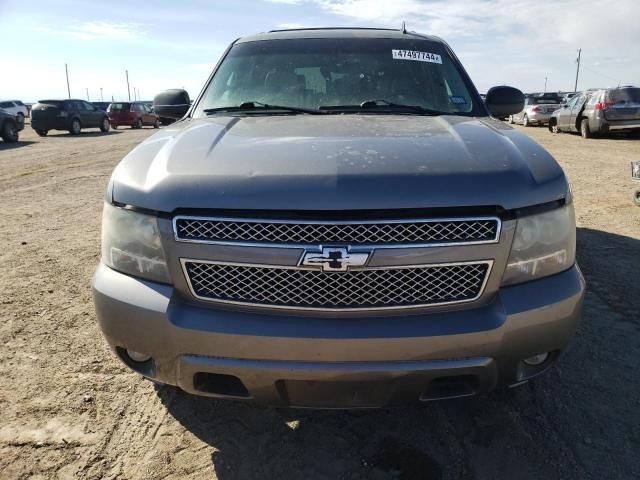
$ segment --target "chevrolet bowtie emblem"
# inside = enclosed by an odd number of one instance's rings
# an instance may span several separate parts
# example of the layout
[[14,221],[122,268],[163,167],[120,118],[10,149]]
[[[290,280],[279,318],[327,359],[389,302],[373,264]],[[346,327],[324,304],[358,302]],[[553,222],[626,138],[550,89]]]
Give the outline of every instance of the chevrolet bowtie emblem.
[[332,272],[346,272],[351,267],[360,267],[365,265],[369,259],[370,253],[350,253],[346,247],[323,247],[320,252],[308,251],[304,252],[300,261],[300,265],[317,268],[323,271]]

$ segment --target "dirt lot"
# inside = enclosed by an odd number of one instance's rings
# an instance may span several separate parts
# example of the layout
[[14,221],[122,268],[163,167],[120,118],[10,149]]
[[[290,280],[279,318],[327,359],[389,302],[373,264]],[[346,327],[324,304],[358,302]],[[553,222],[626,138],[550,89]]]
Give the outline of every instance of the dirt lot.
[[272,478],[385,479],[529,478],[534,479],[640,478],[640,208],[632,205],[629,160],[640,159],[640,139],[584,139],[570,134],[554,135],[541,128],[522,129],[556,155],[573,184],[578,222],[579,260],[589,285],[582,325],[561,363],[533,384],[472,400],[428,404],[424,408],[352,412],[278,410],[192,397],[169,388],[158,388],[125,369],[108,350],[95,321],[89,282],[98,259],[101,200],[110,172],[122,156],[154,130],[119,130],[110,134],[86,133],[76,137],[61,133],[39,139],[28,124],[17,147],[0,143],[0,202],[5,220],[0,233],[0,479],[81,478],[171,478],[268,479]]

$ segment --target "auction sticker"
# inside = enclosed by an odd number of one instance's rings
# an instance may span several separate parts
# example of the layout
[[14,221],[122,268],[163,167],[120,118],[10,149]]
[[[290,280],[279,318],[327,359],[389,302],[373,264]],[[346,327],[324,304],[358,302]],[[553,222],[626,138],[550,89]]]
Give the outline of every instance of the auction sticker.
[[426,52],[415,51],[405,50],[397,50],[393,49],[392,52],[393,59],[400,60],[408,60],[442,64],[442,60],[440,55],[432,53]]

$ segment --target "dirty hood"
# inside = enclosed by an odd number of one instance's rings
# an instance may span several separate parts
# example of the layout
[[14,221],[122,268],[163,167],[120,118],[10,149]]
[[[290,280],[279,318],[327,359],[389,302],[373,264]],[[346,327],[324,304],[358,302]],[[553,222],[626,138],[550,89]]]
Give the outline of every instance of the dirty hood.
[[486,206],[514,209],[556,200],[566,196],[567,183],[559,165],[544,149],[526,136],[499,121],[455,116],[376,115],[346,115],[217,116],[212,118],[181,121],[152,136],[129,153],[116,168],[111,180],[108,195],[113,201],[162,212],[184,209],[315,210],[392,209]]

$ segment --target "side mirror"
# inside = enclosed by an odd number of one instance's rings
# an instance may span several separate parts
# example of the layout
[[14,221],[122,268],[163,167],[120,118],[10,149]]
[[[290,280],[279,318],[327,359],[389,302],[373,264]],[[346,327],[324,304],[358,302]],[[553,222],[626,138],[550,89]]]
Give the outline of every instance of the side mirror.
[[492,87],[487,93],[485,102],[492,116],[498,118],[502,118],[516,114],[523,110],[525,98],[523,93],[519,90],[515,88],[507,86]]
[[170,89],[162,92],[155,96],[153,102],[153,111],[160,117],[175,119],[180,119],[186,114],[190,107],[190,99],[188,94],[185,90],[179,89]]

